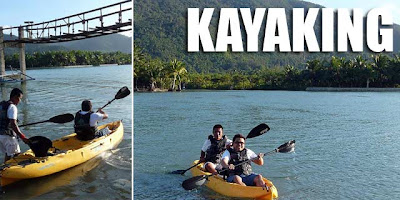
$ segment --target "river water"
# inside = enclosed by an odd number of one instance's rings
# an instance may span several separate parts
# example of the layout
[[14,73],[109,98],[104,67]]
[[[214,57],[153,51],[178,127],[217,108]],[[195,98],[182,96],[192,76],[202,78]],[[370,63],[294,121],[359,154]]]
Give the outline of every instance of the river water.
[[[124,129],[124,138],[115,151],[109,151],[104,153],[98,158],[68,170],[47,177],[22,181],[4,188],[5,192],[0,195],[1,199],[111,199],[130,199],[132,189],[131,184],[132,172],[131,168],[132,162],[132,125],[132,94],[124,99],[116,100],[103,110],[110,116],[100,124],[123,119]],[[132,72],[132,67],[128,65],[118,66],[84,67],[80,68],[62,68],[27,70],[27,74],[37,79],[22,83],[7,83],[1,85],[2,100],[9,98],[9,92],[15,87],[21,88],[25,95],[18,107],[20,124],[46,120],[54,116],[65,113],[75,114],[80,108],[82,100],[88,99],[92,101],[94,109],[100,108],[113,98],[119,89],[125,85],[131,88]],[[63,124],[44,123],[23,128],[22,131],[29,137],[37,135],[45,136],[51,139],[56,139],[73,132],[73,122]],[[21,150],[25,151],[29,148],[20,141]],[[2,153],[0,159],[4,159]]]
[[229,199],[203,187],[193,191],[185,191],[181,186],[182,181],[192,176],[189,171],[183,176],[168,173],[173,171],[190,167],[193,160],[198,159],[203,142],[211,132],[213,125],[219,123],[223,125],[225,134],[231,139],[235,133],[247,134],[253,127],[265,121],[272,129],[264,135],[247,140],[246,147],[256,152],[267,152],[292,139],[296,139],[296,149],[294,153],[272,155],[265,157],[265,166],[253,165],[253,170],[262,174],[273,182],[278,190],[280,199],[400,199],[400,187],[396,184],[400,178],[400,133],[399,113],[400,107],[400,93],[342,92],[304,92],[282,91],[185,91],[172,93],[135,93],[134,102],[134,198],[139,199]]

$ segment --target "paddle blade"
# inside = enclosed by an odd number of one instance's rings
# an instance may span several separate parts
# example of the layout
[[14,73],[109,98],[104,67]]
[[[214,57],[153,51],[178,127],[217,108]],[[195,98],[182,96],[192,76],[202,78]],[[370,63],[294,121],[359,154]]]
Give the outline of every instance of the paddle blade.
[[171,174],[179,174],[183,175],[187,170],[178,170],[171,172]]
[[74,115],[73,115],[69,113],[65,114],[64,114],[53,117],[48,120],[49,122],[58,123],[65,123],[70,122],[74,120]]
[[292,141],[289,141],[283,144],[276,149],[276,152],[284,153],[293,152],[295,148],[295,140],[290,140]]
[[115,99],[120,99],[124,98],[130,94],[130,90],[125,86],[123,87],[119,90],[115,96]]
[[247,136],[246,139],[249,138],[253,138],[261,135],[265,133],[270,130],[269,126],[267,124],[263,123],[261,124],[260,124],[252,129]]
[[35,155],[35,157],[43,157],[47,156],[48,149],[52,147],[52,141],[49,139],[45,137],[41,136],[36,136],[29,138],[30,143],[28,144],[30,148],[31,148]]
[[205,175],[199,175],[201,176],[196,176],[188,179],[184,181],[183,180],[182,187],[186,190],[191,190],[201,186],[202,185],[206,182],[207,178],[207,176]]

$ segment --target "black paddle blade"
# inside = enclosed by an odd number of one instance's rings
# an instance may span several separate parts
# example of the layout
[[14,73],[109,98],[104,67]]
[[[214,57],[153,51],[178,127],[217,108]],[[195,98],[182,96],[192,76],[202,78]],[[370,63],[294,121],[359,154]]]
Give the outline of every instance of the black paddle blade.
[[124,98],[130,94],[130,90],[125,86],[123,87],[119,90],[115,96],[115,99],[120,99]]
[[28,144],[32,151],[34,152],[36,158],[37,157],[46,157],[47,155],[48,149],[52,147],[52,141],[49,139],[45,137],[41,136],[36,136],[29,138],[30,143]]
[[283,144],[276,149],[276,152],[285,153],[291,152],[294,151],[295,147],[295,140],[290,140],[292,141],[289,141]]
[[263,123],[261,124],[260,124],[252,129],[247,136],[246,139],[249,138],[253,138],[261,135],[265,133],[270,130],[269,126],[267,124]]
[[73,115],[69,113],[65,114],[64,114],[53,117],[48,120],[49,122],[58,123],[65,123],[70,122],[74,120],[74,115]]
[[196,188],[199,187],[204,184],[207,179],[207,176],[205,175],[199,175],[201,176],[196,176],[188,179],[184,181],[183,180],[182,187],[186,190],[191,190]]
[[178,170],[171,172],[171,174],[179,174],[183,175],[187,170]]

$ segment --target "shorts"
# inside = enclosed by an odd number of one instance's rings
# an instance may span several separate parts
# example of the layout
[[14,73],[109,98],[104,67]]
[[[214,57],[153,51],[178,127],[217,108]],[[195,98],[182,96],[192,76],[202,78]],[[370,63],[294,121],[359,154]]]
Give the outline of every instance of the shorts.
[[[254,180],[258,174],[252,173],[251,174],[246,176],[246,175],[243,174],[239,175],[242,179],[242,182],[246,184],[246,186],[255,186],[254,181]],[[233,184],[234,180],[234,176],[236,175],[232,175],[227,178],[227,182],[232,182]]]
[[108,127],[106,127],[104,128],[99,130],[95,135],[95,137],[99,137],[106,136],[110,133],[111,133],[111,132]]
[[15,136],[1,135],[0,136],[0,151],[4,152],[7,156],[13,156],[21,152],[20,149],[18,141],[16,137]]
[[221,170],[222,168],[223,167],[219,164],[217,164],[210,162],[206,162],[203,166],[203,170],[206,171],[207,171],[205,167],[206,165],[210,163],[216,165],[215,169],[217,170]]

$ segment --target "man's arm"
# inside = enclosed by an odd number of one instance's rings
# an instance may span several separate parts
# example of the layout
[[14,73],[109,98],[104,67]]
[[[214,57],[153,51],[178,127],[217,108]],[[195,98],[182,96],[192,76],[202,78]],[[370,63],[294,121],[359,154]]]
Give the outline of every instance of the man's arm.
[[205,162],[205,152],[203,151],[201,151],[201,154],[199,162],[201,162],[199,163]]
[[258,165],[262,165],[264,164],[264,160],[263,159],[264,153],[259,153],[258,155],[253,152],[254,151],[248,150],[248,158],[252,160],[252,162],[256,163]]
[[228,168],[232,170],[235,168],[233,164],[228,164],[230,159],[230,154],[228,150],[226,150],[223,154],[221,160],[221,164],[223,168]]
[[199,162],[202,163],[200,162],[204,162],[206,161],[205,159],[206,153],[205,153],[208,149],[211,144],[210,140],[207,139],[204,143],[201,149],[201,153]]
[[11,127],[13,130],[18,136],[19,137],[23,140],[23,142],[27,144],[29,143],[29,139],[27,139],[25,135],[22,133],[17,124],[17,120],[13,119],[10,119],[10,123]]
[[107,119],[108,117],[108,115],[101,109],[100,108],[97,112],[101,113],[103,115],[103,119]]

